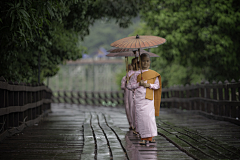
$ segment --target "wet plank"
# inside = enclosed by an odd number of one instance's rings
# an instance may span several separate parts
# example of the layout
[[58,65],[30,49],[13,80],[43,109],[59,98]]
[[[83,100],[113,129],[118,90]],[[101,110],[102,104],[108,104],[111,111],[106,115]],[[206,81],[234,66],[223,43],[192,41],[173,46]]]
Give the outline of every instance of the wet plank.
[[0,143],[0,154],[1,160],[5,160],[15,159],[13,160],[22,159],[36,160],[57,159],[70,159],[74,160],[76,159],[80,159],[81,154],[83,145],[83,133],[82,126],[84,114],[80,113],[75,113],[74,111],[57,108],[53,108],[53,112],[49,114],[49,116],[39,123],[34,125],[35,126],[25,128],[22,133],[13,136],[6,139]]
[[240,127],[227,122],[212,120],[202,116],[194,114],[190,112],[185,112],[167,109],[161,109],[160,115],[157,119],[157,123],[159,135],[154,139],[158,142],[154,144],[149,143],[145,146],[139,145],[140,139],[129,130],[124,108],[82,106],[74,105],[52,104],[52,113],[40,123],[36,124],[32,127],[28,127],[21,133],[6,139],[0,143],[0,151],[1,159],[62,159],[66,160],[83,159],[128,159],[132,160],[151,159],[198,159],[238,159],[240,151],[239,149],[240,145]]

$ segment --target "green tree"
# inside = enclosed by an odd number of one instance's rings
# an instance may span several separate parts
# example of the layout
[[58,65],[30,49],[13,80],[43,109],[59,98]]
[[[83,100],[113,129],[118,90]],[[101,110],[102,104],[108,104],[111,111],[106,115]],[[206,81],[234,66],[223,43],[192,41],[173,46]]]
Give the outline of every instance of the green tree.
[[[89,34],[89,26],[93,24],[95,20],[100,19],[108,20],[115,19],[117,24],[118,24],[122,27],[126,27],[131,24],[131,18],[135,17],[144,5],[146,0],[124,0],[120,1],[102,0],[97,1],[91,0],[87,1],[81,0],[64,0],[60,1],[54,0],[48,0],[44,1],[40,0],[33,1],[29,0],[21,0],[17,1],[11,0],[4,0],[0,2],[0,36],[0,52],[1,56],[0,63],[0,76],[4,76],[7,80],[31,82],[36,82],[38,63],[38,58],[40,54],[42,73],[41,80],[46,76],[51,76],[55,74],[58,69],[58,65],[69,59],[75,60],[81,58],[81,54],[85,51],[84,47],[77,45],[79,35],[82,39]],[[142,5],[137,5],[138,3]]]
[[[144,22],[143,27],[135,32],[139,34],[150,34],[166,38],[166,43],[155,49],[150,50],[160,55],[160,58],[153,59],[153,67],[169,71],[172,76],[175,72],[184,77],[182,80],[183,84],[192,83],[196,77],[205,78],[208,80],[225,80],[238,79],[240,78],[240,74],[238,74],[240,66],[240,54],[237,53],[240,48],[240,9],[239,11],[240,1],[236,0],[204,0],[200,1],[190,0],[151,0],[149,5],[141,10],[141,18]],[[176,78],[180,78],[176,74]],[[170,80],[170,75],[167,79]]]

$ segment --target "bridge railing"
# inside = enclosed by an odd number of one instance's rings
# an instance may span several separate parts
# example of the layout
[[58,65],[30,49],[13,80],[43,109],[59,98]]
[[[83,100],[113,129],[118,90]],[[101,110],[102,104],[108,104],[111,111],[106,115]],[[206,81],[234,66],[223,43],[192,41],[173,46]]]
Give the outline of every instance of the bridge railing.
[[55,91],[57,92],[53,92],[53,102],[58,103],[62,103],[75,104],[82,105],[101,106],[117,106],[115,107],[123,106],[124,102],[123,98],[124,96],[124,92],[122,91],[103,92],[99,92],[93,91],[94,92],[88,91]]
[[223,84],[220,80],[217,84],[215,81],[211,84],[208,81],[204,83],[193,85],[180,86],[176,86],[169,88],[162,88],[162,106],[170,108],[176,108],[184,110],[197,110],[202,111],[211,115],[215,115],[223,120],[229,119],[227,120],[233,120],[239,124],[240,112],[240,79],[238,83],[233,79],[230,84],[227,80]]
[[[227,80],[223,84],[221,81],[217,83],[215,81],[211,84],[208,82],[203,83],[194,85],[178,86],[167,88],[162,88],[162,96],[161,107],[172,108],[177,108],[183,110],[192,110],[199,111],[202,113],[207,113],[204,115],[213,115],[217,119],[231,121],[235,123],[240,124],[239,117],[240,119],[240,81],[236,83],[233,79],[230,84]],[[58,103],[65,103],[85,105],[100,106],[104,105],[107,106],[124,106],[124,101],[123,99],[124,95],[123,91],[111,92],[100,92],[68,91],[58,91],[54,93],[53,102]]]
[[47,87],[42,84],[34,84],[36,85],[19,83],[7,82],[1,77],[0,80],[0,141],[6,137],[10,136],[23,130],[26,126],[30,126],[34,124],[40,122],[41,118],[51,111],[51,103],[52,91]]

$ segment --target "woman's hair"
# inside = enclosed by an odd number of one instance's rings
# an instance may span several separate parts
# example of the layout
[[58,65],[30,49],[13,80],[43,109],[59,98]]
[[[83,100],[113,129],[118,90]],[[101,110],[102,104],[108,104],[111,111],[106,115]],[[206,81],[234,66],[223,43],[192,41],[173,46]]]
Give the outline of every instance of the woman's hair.
[[128,70],[131,70],[132,65],[130,64],[128,64]]
[[140,56],[140,57],[142,61],[143,57],[148,57],[150,60],[150,57],[148,53],[142,53]]

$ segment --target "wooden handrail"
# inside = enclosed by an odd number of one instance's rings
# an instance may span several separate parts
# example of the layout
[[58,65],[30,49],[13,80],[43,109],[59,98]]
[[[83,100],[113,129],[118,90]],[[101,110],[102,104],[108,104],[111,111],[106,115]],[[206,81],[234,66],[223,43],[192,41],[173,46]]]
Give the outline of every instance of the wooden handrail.
[[52,93],[51,89],[46,86],[42,84],[37,84],[33,85],[20,83],[14,83],[10,82],[0,81],[0,141],[4,139],[6,136],[10,136],[16,133],[20,132],[28,125],[32,125],[40,121],[42,117],[46,115],[51,111]]
[[[199,84],[194,85],[194,84],[182,86],[176,86],[162,89],[162,96],[161,107],[174,108],[185,110],[196,110],[210,114],[219,116],[231,118],[239,121],[240,117],[240,80],[236,83],[233,79],[231,82],[225,81],[223,84],[221,81],[217,83],[214,81],[211,83],[207,82]],[[86,92],[82,91],[77,92],[71,91],[59,91],[53,94],[53,101],[57,103],[66,103],[86,105],[95,105],[97,106],[102,105],[111,106],[111,104],[118,106],[123,106],[123,91],[111,92]]]

